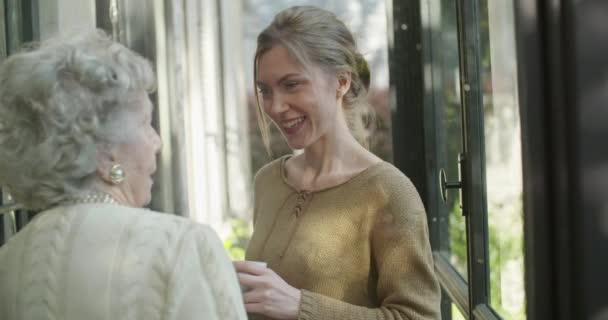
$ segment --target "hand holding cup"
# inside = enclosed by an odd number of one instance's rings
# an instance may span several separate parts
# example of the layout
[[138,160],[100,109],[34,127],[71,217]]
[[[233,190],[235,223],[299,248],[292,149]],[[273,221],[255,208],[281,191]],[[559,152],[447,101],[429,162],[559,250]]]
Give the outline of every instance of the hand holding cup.
[[264,263],[257,261],[235,261],[234,264],[241,288],[248,288],[242,293],[246,311],[250,313],[260,314],[277,319],[297,319],[298,315],[301,296],[300,290],[291,286]]

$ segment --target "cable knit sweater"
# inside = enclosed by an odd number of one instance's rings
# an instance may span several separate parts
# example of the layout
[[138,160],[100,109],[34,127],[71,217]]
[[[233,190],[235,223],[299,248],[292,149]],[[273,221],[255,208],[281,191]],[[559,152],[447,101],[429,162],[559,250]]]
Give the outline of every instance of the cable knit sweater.
[[[284,163],[288,157],[283,157],[262,168],[255,177],[254,232],[246,254],[248,260],[266,261],[271,268],[292,286],[301,289],[302,297],[298,319],[305,320],[440,319],[440,289],[434,273],[426,216],[423,205],[413,184],[395,167],[385,162],[374,165],[343,184],[313,193],[302,192],[289,185],[284,173]],[[250,319],[265,319],[253,314]]]
[[209,228],[176,216],[109,204],[81,204],[56,208],[42,213],[0,249],[0,320],[41,319],[109,319],[188,319],[207,320],[246,319],[239,288],[234,269],[215,233]]

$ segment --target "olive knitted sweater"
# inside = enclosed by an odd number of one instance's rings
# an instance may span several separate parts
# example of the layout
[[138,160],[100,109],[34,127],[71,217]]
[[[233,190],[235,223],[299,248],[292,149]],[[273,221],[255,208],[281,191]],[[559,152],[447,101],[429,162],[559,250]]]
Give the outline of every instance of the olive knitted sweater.
[[[302,298],[298,318],[303,320],[440,319],[440,289],[434,273],[432,255],[428,238],[428,227],[423,205],[415,188],[408,178],[391,164],[384,162],[373,165],[348,181],[337,186],[310,193],[297,190],[286,181],[283,164],[289,157],[282,157],[263,167],[256,175],[255,182],[254,232],[246,253],[246,259],[263,261],[289,284],[301,290]],[[265,319],[252,314],[252,319]]]

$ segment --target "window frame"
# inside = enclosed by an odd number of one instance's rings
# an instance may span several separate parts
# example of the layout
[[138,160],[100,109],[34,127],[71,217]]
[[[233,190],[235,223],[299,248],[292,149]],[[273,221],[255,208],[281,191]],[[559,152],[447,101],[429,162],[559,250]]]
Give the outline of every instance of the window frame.
[[7,45],[6,30],[5,19],[6,15],[5,6],[5,0],[0,0],[0,62],[6,58],[7,54]]
[[455,1],[458,27],[458,41],[463,134],[462,139],[462,151],[463,157],[461,165],[462,206],[465,217],[467,238],[467,281],[462,277],[442,252],[449,251],[449,241],[442,240],[442,234],[449,234],[448,225],[441,220],[447,218],[448,210],[441,202],[439,170],[442,155],[436,147],[438,112],[432,85],[424,87],[424,83],[432,83],[433,70],[425,70],[425,66],[432,66],[436,58],[432,47],[434,34],[432,30],[426,29],[422,26],[423,15],[430,15],[433,9],[433,2],[426,0],[407,2],[393,1],[393,7],[389,9],[389,30],[393,30],[389,43],[389,57],[391,92],[393,112],[393,141],[400,141],[394,148],[394,162],[412,181],[419,191],[427,210],[431,245],[434,251],[435,269],[445,295],[442,299],[442,319],[451,319],[451,303],[455,304],[465,317],[479,319],[502,319],[490,304],[489,241],[486,196],[483,102],[481,87],[481,51],[479,1]]
[[[39,25],[38,4],[38,0],[19,1],[21,0],[0,0],[0,62],[13,53],[18,52],[23,44],[38,39],[39,35]],[[33,217],[35,213],[22,210],[10,200],[7,194],[0,187],[0,245],[4,244],[11,237],[28,223]]]
[[463,213],[466,219],[467,245],[469,304],[468,313],[476,319],[501,319],[490,304],[489,237],[486,184],[484,117],[481,75],[481,49],[479,1],[456,1],[459,34],[460,72],[460,83],[463,114],[463,163],[461,167],[462,201]]

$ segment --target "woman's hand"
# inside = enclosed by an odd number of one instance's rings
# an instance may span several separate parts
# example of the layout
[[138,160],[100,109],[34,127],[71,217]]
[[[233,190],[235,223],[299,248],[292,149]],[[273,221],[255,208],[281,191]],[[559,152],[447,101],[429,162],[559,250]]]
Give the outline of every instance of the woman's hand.
[[243,295],[246,312],[260,314],[273,318],[285,320],[297,319],[298,315],[301,297],[301,291],[293,287],[288,284],[272,270],[264,266],[248,261],[235,261],[234,265],[237,272],[239,281],[242,287],[246,287],[247,291]]

